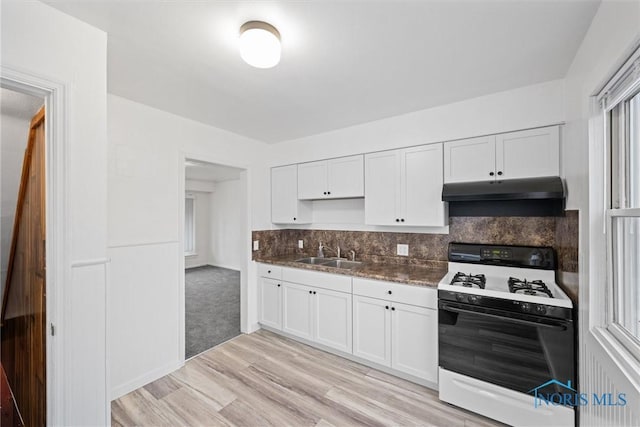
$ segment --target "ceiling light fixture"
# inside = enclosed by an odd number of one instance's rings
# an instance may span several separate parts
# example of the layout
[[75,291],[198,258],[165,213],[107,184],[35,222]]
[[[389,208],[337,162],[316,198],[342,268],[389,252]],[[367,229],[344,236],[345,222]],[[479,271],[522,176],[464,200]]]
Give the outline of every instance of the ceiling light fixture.
[[242,25],[240,29],[240,53],[243,60],[253,67],[262,68],[271,68],[279,63],[281,55],[280,35],[277,29],[273,26],[265,22],[259,21],[249,21]]

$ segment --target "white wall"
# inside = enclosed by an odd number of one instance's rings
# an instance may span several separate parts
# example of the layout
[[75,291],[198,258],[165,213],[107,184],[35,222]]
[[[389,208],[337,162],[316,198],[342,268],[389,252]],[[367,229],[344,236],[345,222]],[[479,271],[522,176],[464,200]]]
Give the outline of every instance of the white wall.
[[[580,326],[580,377],[582,392],[626,392],[628,404],[626,408],[601,408],[587,407],[581,408],[581,425],[623,425],[627,426],[636,425],[640,422],[640,392],[634,379],[616,366],[592,335],[590,317],[590,306],[600,314],[604,311],[601,296],[591,301],[590,280],[594,290],[603,289],[607,279],[602,275],[605,256],[605,243],[602,231],[603,209],[598,195],[602,190],[602,180],[589,168],[589,163],[596,165],[602,163],[602,151],[590,152],[589,139],[590,99],[614,73],[640,39],[640,1],[605,1],[601,5],[571,65],[566,77],[566,114],[567,122],[563,150],[565,176],[569,187],[569,207],[580,210],[580,274],[579,312]],[[590,234],[590,225],[596,232]]]
[[[270,229],[275,227],[270,223],[270,200],[261,196],[269,193],[269,167],[274,166],[390,149],[497,133],[549,125],[564,122],[564,84],[561,79],[467,100],[312,136],[275,144],[270,153],[270,159],[260,172],[262,178],[256,178],[256,185],[262,184],[262,191],[256,191],[255,208],[253,212],[254,229]],[[350,209],[358,209],[357,201],[339,202],[315,202],[322,205],[315,212],[314,222],[324,222],[343,208],[345,203],[351,203]],[[350,229],[372,229],[356,222],[365,216],[361,211],[349,216]],[[299,228],[315,228],[317,224],[309,226],[295,226]]]
[[[115,96],[108,95],[109,126],[109,183],[108,187],[109,251],[113,276],[110,293],[112,398],[118,397],[180,366],[184,356],[184,349],[179,332],[181,322],[180,311],[184,309],[184,295],[180,295],[179,275],[183,275],[183,252],[178,243],[184,194],[179,191],[179,183],[184,181],[183,157],[249,169],[250,175],[254,164],[265,155],[267,148],[265,144]],[[243,306],[248,308],[248,320],[242,324],[243,330],[253,330],[257,324],[255,304],[255,267],[250,262],[250,225],[247,218],[243,233],[236,237],[245,244],[245,263],[242,267],[243,286],[248,290],[243,293]],[[249,198],[253,193],[253,179],[249,179]],[[254,277],[252,285],[247,288],[248,275]],[[132,305],[133,296],[138,296]]]
[[239,270],[243,263],[242,246],[246,243],[238,238],[238,230],[241,230],[246,217],[246,199],[240,196],[244,193],[242,180],[231,180],[216,183],[216,191],[211,194],[210,209],[211,215],[210,264],[221,267]]
[[[210,264],[211,252],[211,235],[212,213],[210,209],[212,194],[203,192],[187,191],[187,193],[194,197],[195,201],[196,230],[195,243],[195,249],[196,255],[185,256],[185,268],[189,268],[206,265]],[[186,190],[189,190],[189,185]]]
[[30,120],[10,115],[1,115],[0,120],[0,193],[1,197],[0,204],[0,297],[3,295],[14,222],[18,193],[21,178],[22,164],[29,134]]
[[66,145],[67,153],[64,166],[66,197],[66,234],[60,237],[63,250],[56,253],[56,259],[61,259],[64,279],[59,283],[48,283],[56,292],[49,292],[46,298],[58,301],[63,311],[58,315],[49,309],[48,318],[56,323],[58,332],[52,340],[57,353],[48,355],[59,360],[54,374],[60,381],[55,389],[50,389],[48,404],[51,417],[48,422],[53,425],[102,425],[110,423],[106,394],[106,373],[105,308],[106,276],[105,252],[106,242],[106,34],[37,1],[9,2],[2,1],[0,63],[6,69],[19,70],[32,76],[64,85],[65,110],[56,112],[64,115],[66,127],[64,139],[56,142]]

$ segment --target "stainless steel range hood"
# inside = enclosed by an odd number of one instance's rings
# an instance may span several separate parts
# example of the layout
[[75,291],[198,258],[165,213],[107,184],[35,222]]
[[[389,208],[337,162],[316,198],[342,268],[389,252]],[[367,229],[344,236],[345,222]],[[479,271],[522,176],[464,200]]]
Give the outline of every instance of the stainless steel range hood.
[[563,216],[565,206],[565,190],[561,177],[545,177],[543,178],[534,178],[492,181],[444,184],[443,189],[442,200],[449,202],[449,216]]

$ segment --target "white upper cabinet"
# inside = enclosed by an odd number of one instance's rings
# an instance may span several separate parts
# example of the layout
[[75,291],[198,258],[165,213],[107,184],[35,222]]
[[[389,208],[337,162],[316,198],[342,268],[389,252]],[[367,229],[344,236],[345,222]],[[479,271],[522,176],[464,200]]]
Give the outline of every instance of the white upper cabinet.
[[398,206],[400,201],[400,152],[397,150],[369,154],[365,155],[365,223],[377,225],[397,225],[396,219],[400,218]]
[[559,125],[542,128],[513,132],[492,136],[453,141],[444,143],[444,181],[448,183],[479,181],[499,179],[510,179],[555,176],[560,176],[559,159]]
[[446,224],[445,204],[442,200],[443,174],[443,144],[439,143],[401,150],[401,164],[400,168],[401,174],[401,221],[404,220],[404,225],[421,226],[442,226]]
[[431,226],[441,226],[446,225],[445,204],[441,199],[443,180],[443,168],[442,164],[443,148],[442,143],[365,155],[365,223],[372,225]]
[[559,159],[559,126],[550,127],[514,132],[496,136],[496,173],[498,178],[509,179],[554,176],[560,176]]
[[320,161],[298,164],[298,199],[302,200],[355,198],[364,196],[364,170],[363,155],[352,156]]
[[276,167],[271,169],[271,218],[273,223],[290,224],[302,224],[311,222],[312,212],[308,202],[302,202],[298,200],[297,191],[298,186],[297,171],[297,165],[292,165],[288,166]]
[[474,138],[444,143],[444,182],[451,183],[490,180],[494,179],[495,173],[495,136],[488,136],[486,137]]

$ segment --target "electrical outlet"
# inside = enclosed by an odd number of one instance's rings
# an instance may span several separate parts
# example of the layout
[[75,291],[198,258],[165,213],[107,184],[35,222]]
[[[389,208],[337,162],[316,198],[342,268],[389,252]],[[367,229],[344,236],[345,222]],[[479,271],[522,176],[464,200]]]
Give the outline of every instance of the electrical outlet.
[[259,240],[255,240],[254,242],[253,240],[253,249],[254,251],[258,251],[259,249]]
[[409,252],[409,248],[408,244],[397,244],[397,255],[402,256],[408,256]]
[[299,249],[303,249],[304,248],[304,244],[303,240],[298,240],[298,247]]

